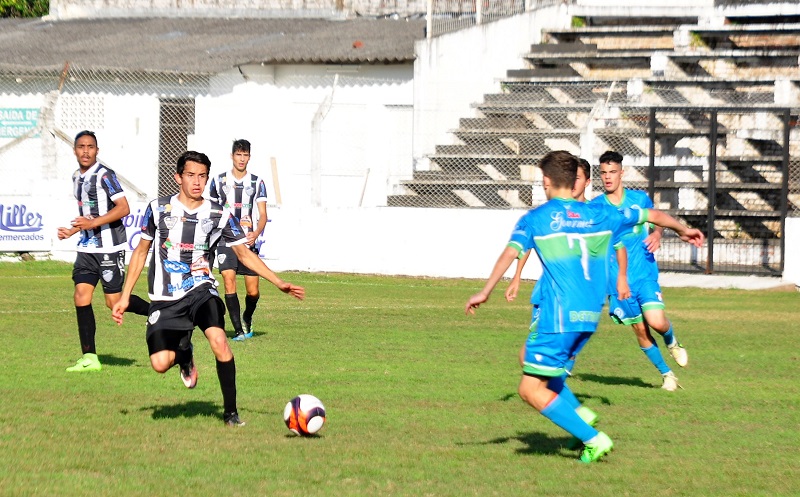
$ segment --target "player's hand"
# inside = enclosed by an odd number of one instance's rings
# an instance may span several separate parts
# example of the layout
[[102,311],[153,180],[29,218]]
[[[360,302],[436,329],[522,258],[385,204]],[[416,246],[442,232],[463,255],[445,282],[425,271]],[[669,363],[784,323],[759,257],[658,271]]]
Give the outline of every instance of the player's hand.
[[286,293],[300,300],[304,300],[305,295],[305,291],[304,287],[299,286],[286,282],[282,282],[284,283],[278,287],[284,293]]
[[465,314],[469,315],[471,314],[475,315],[475,310],[483,303],[484,303],[488,300],[488,296],[487,296],[482,293],[479,293],[472,296],[468,301],[465,308]]
[[662,236],[662,232],[657,230],[652,232],[645,238],[644,243],[647,250],[651,253],[655,253],[660,247]]
[[246,235],[247,240],[246,244],[252,247],[255,243],[258,237],[255,233],[249,231]]
[[125,298],[120,298],[117,302],[112,309],[112,317],[118,325],[123,325],[123,317],[124,313],[127,309],[129,304],[129,299]]
[[95,222],[93,216],[81,216],[74,219],[71,223],[74,228],[78,228],[80,230],[89,230],[95,228]]
[[626,300],[631,297],[630,287],[627,282],[628,281],[618,280],[617,285],[617,293],[619,300]]
[[75,232],[71,228],[59,227],[58,229],[58,233],[57,235],[59,240],[63,240],[68,238],[72,236]]
[[513,277],[505,293],[505,297],[508,302],[513,301],[517,296],[520,284],[520,278]]
[[703,243],[705,239],[703,232],[697,229],[693,228],[689,228],[679,235],[681,240],[691,244],[699,248],[702,247]]

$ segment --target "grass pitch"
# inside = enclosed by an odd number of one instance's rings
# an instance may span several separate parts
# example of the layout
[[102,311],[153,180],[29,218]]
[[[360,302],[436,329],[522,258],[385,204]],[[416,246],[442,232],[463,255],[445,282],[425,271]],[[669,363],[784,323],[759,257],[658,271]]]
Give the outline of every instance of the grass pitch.
[[[307,301],[297,302],[262,282],[262,298],[254,320],[257,337],[243,343],[232,342],[237,364],[240,414],[248,425],[238,430],[224,427],[221,418],[221,396],[210,349],[199,331],[195,335],[195,357],[200,376],[196,390],[184,389],[176,368],[161,376],[150,369],[144,337],[144,317],[128,315],[122,328],[114,325],[98,291],[94,298],[102,372],[74,374],[63,372],[80,356],[69,263],[0,263],[0,326],[4,344],[0,375],[0,496],[303,495],[507,496],[516,495],[559,496],[798,496],[800,429],[798,293],[791,291],[665,289],[667,312],[691,357],[688,369],[674,368],[685,389],[671,394],[660,390],[660,377],[641,352],[631,331],[606,319],[578,360],[571,389],[602,417],[599,427],[615,440],[615,450],[601,462],[583,466],[565,445],[570,437],[519,400],[517,353],[527,334],[529,307],[524,297],[509,305],[502,297],[504,282],[473,318],[463,315],[466,299],[481,288],[483,281],[295,273],[283,277],[307,287]],[[282,422],[284,403],[299,393],[313,393],[325,403],[329,418],[319,437],[293,437]],[[137,294],[145,295],[142,276]],[[530,294],[530,281],[519,294]]]

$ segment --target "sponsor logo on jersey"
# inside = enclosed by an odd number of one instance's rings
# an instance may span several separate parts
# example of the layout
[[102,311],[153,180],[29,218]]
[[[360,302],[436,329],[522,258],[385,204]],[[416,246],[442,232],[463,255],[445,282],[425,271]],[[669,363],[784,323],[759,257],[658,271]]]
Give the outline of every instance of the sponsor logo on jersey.
[[550,228],[554,231],[560,231],[564,228],[587,228],[591,226],[591,220],[576,220],[564,219],[563,212],[553,212],[551,215],[551,219]]
[[113,195],[117,193],[117,190],[115,185],[110,181],[106,175],[105,174],[102,178],[108,189],[109,194]]
[[190,277],[183,280],[180,285],[171,285],[173,284],[168,285],[168,290],[170,293],[174,293],[178,291],[184,291],[192,288],[195,284],[195,278]]
[[208,260],[203,257],[201,257],[192,262],[191,267],[191,271],[193,275],[208,275],[210,272],[210,266]]
[[165,260],[163,263],[165,270],[170,273],[182,273],[184,274],[189,272],[190,270],[189,266],[185,263],[177,261]]
[[239,222],[240,224],[243,228],[252,228],[253,225],[251,217],[247,215],[243,215]]
[[580,219],[581,217],[579,213],[569,210],[567,212],[567,217],[571,219]]
[[177,243],[177,244],[171,242],[169,238],[164,242],[163,247],[169,250],[191,251],[196,250],[208,250],[209,246],[206,244]]
[[587,311],[570,311],[569,315],[570,321],[574,323],[578,322],[597,323],[599,322],[601,316],[601,312]]
[[244,188],[244,191],[245,195],[249,197],[252,196],[255,191],[253,187],[252,186],[248,186]]
[[226,255],[221,253],[217,255],[217,260],[219,264],[223,264],[226,259]]
[[105,282],[110,282],[113,278],[114,275],[112,270],[102,270],[102,277]]

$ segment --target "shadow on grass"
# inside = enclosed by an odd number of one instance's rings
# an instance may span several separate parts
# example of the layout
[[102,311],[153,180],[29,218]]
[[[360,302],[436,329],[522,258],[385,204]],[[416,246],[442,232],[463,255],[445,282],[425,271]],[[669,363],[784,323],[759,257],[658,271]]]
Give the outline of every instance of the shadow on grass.
[[515,452],[519,454],[529,454],[556,455],[571,459],[576,457],[576,451],[567,450],[566,445],[572,437],[551,437],[539,432],[531,432],[527,433],[519,433],[515,436],[501,437],[473,444],[461,443],[457,445],[474,445],[505,444],[517,442],[524,445],[515,449]]
[[612,376],[606,376],[588,373],[580,373],[575,375],[576,378],[582,381],[594,382],[609,385],[624,385],[652,389],[653,385],[644,381],[640,378]]
[[218,405],[214,403],[206,401],[190,401],[182,404],[141,407],[140,411],[147,411],[152,410],[152,417],[154,420],[183,418],[194,418],[200,416],[222,418]]
[[106,355],[98,354],[98,358],[103,366],[130,366],[135,365],[137,361],[134,359],[132,359],[110,355]]

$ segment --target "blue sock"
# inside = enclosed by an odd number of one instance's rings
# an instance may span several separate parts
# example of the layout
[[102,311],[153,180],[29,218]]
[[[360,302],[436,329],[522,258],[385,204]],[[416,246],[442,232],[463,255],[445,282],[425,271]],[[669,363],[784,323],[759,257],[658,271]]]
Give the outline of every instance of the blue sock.
[[670,321],[670,326],[667,332],[662,335],[665,345],[669,346],[673,344],[675,342],[675,338],[674,336],[672,323]]
[[666,364],[657,345],[653,344],[648,348],[641,348],[647,357],[649,359],[662,375],[667,373],[671,370]]
[[572,435],[584,442],[589,440],[596,436],[599,432],[593,428],[580,418],[574,409],[559,395],[554,398],[541,412],[541,414]]
[[565,383],[566,379],[566,375],[561,375],[563,376],[551,378],[548,382],[548,388],[556,393],[569,405],[574,409],[576,409],[581,405],[580,402]]

